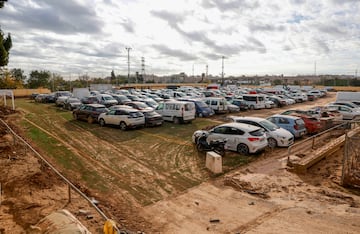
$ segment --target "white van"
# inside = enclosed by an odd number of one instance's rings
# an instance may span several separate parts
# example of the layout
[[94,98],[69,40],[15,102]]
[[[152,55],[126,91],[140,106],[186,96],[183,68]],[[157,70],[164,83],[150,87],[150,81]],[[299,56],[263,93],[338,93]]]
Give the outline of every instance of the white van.
[[195,104],[192,102],[169,100],[171,101],[164,102],[160,102],[155,111],[161,115],[162,115],[163,119],[167,121],[171,121],[175,123],[179,123],[190,122],[195,119],[195,112],[196,114]]
[[225,98],[217,97],[207,97],[209,98],[205,98],[204,101],[210,108],[214,110],[215,113],[227,113],[228,111],[227,103]]
[[265,97],[263,95],[255,94],[244,94],[242,95],[244,102],[245,100],[248,105],[250,110],[255,109],[264,109],[265,107]]

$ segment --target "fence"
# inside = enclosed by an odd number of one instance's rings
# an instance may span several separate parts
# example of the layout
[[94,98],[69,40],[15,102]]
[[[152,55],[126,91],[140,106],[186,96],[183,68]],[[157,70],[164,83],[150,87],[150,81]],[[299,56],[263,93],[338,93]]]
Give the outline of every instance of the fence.
[[360,187],[360,143],[359,145],[360,140],[360,136],[357,135],[353,136],[349,136],[346,133],[345,140],[344,155],[342,173],[341,182],[343,186]]

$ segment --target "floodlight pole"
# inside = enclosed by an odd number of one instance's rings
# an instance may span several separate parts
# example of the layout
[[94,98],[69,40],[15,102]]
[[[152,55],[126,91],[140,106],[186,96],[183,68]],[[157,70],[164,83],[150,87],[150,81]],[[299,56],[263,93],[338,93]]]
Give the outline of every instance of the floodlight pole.
[[129,47],[124,48],[127,50],[128,56],[128,60],[127,58],[128,62],[128,84],[130,80],[130,50],[133,48]]

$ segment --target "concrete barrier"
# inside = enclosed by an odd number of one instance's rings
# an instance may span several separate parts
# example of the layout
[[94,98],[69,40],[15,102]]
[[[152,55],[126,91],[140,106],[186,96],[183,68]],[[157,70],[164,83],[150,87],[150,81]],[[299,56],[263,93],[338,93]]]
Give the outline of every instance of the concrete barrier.
[[206,168],[207,168],[212,172],[216,174],[221,173],[222,173],[222,157],[218,154],[212,151],[208,152],[207,151],[206,158]]

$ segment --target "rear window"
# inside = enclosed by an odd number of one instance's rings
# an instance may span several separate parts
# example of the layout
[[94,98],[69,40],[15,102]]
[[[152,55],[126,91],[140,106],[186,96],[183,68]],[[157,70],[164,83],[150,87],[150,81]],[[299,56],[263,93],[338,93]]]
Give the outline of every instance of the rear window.
[[304,125],[304,121],[302,119],[298,119],[294,121],[296,122],[295,123],[299,125]]
[[267,129],[271,131],[276,131],[274,130],[279,129],[279,127],[273,123],[267,120],[263,120],[265,121],[260,121],[260,124]]
[[263,136],[264,134],[264,130],[263,129],[259,129],[254,131],[249,132],[250,135],[255,136]]
[[204,108],[209,106],[205,103],[205,102],[197,101],[196,103],[200,108]]

